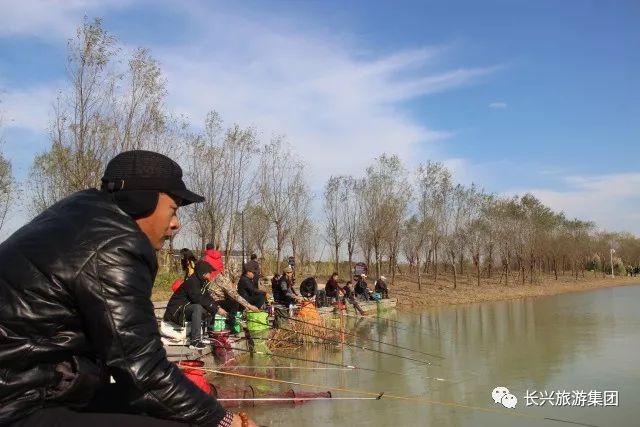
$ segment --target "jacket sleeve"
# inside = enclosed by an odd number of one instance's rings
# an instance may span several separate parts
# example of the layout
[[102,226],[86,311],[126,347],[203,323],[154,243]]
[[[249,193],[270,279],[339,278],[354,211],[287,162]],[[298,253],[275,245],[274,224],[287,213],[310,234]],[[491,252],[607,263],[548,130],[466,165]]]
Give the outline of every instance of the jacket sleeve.
[[134,238],[129,235],[115,238],[97,250],[93,258],[88,260],[76,277],[75,292],[79,311],[85,323],[88,342],[103,361],[118,384],[127,390],[127,398],[133,407],[155,417],[209,427],[217,426],[227,413],[215,399],[207,395],[183,375],[178,367],[167,360],[166,353],[161,341],[150,296],[156,269],[155,253],[143,234]]
[[238,293],[245,298],[253,296],[255,294],[255,290],[253,287],[252,283],[245,279],[245,275],[239,280],[238,285]]
[[215,279],[214,285],[220,286],[223,290],[226,296],[227,296],[241,305],[245,308],[249,308],[251,304],[235,289],[233,284],[229,278],[226,275],[222,274]]
[[209,294],[208,292],[203,292],[199,281],[195,275],[190,278],[187,281],[183,286],[186,285],[186,289],[187,297],[190,302],[195,304],[199,304],[205,308],[208,312],[212,313],[216,313],[218,309],[218,305]]

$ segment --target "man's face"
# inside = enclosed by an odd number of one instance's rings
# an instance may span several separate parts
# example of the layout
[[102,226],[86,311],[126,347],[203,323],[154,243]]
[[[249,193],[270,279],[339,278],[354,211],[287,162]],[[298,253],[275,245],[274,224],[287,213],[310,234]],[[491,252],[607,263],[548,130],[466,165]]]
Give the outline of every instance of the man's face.
[[254,278],[254,274],[253,271],[246,271],[246,275],[249,279],[253,279]]
[[138,225],[148,238],[156,251],[162,249],[164,242],[176,233],[179,229],[181,225],[177,215],[177,211],[179,207],[178,201],[172,197],[164,193],[160,193],[156,208],[152,214],[144,218],[136,220]]
[[294,272],[286,272],[286,276],[289,278],[292,277],[293,273]]

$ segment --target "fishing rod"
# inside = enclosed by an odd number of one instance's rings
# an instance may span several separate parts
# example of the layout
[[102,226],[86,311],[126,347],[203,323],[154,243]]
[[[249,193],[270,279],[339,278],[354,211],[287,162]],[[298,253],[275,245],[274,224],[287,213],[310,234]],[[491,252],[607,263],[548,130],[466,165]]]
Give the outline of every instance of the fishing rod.
[[[321,339],[329,343],[338,344],[343,344],[348,346],[354,348],[370,351],[381,354],[400,358],[427,365],[431,365],[431,363],[429,362],[391,353],[362,346],[355,344],[334,340],[333,340],[312,334],[294,330],[282,327],[279,327],[278,329],[311,337]],[[264,323],[251,320],[253,324],[254,323],[268,326],[269,325]],[[337,331],[341,333],[341,331]]]
[[[420,397],[397,395],[383,393],[385,399],[399,400],[426,404],[446,406],[450,407],[509,416],[515,417],[566,423],[588,427],[600,427],[600,426],[569,420],[525,414],[522,413],[491,408],[486,408],[474,406],[447,401],[438,401]],[[272,382],[283,384],[294,385],[319,389],[371,396],[378,396],[382,397],[380,393],[363,390],[305,383],[289,381],[236,373],[219,371],[214,369],[210,369],[200,368],[205,371],[241,378]]]
[[395,375],[405,375],[400,373],[387,371],[377,370],[369,368],[365,368],[351,365],[347,365],[330,362],[320,361],[311,359],[299,358],[292,356],[286,356],[273,353],[269,352],[255,351],[244,349],[232,347],[227,347],[227,349],[261,355],[282,358],[311,363],[316,363],[324,365],[339,367],[344,368],[361,370],[370,372],[381,373],[387,373]]
[[219,367],[219,369],[275,369],[298,370],[327,370],[346,371],[350,371],[354,368],[344,367],[313,367],[291,366],[263,366],[241,365],[233,365],[231,366],[227,366]]
[[[322,370],[362,370],[370,372],[396,375],[401,376],[414,376],[412,374],[390,371],[378,369],[366,368],[350,365],[343,365],[337,364],[345,368],[334,368],[306,367],[283,367],[283,369],[304,369],[313,370],[317,369]],[[439,377],[423,376],[419,376],[424,379],[439,381],[444,382],[448,382],[449,380]],[[291,342],[287,340],[279,340],[272,338],[252,338],[266,341],[271,340],[283,342]],[[301,361],[306,361],[325,364],[329,364],[329,362],[313,361],[305,359]],[[249,368],[258,368],[263,369],[266,367],[256,366],[246,366]],[[272,354],[272,355],[277,357],[292,358],[288,356],[283,356]],[[255,353],[265,355],[266,353],[256,351]],[[243,349],[237,349],[241,351],[248,351]],[[335,365],[332,362],[331,365]]]
[[294,321],[328,330],[335,332],[342,333],[362,339],[377,343],[382,344],[401,349],[418,353],[441,359],[445,359],[444,357],[440,356],[401,346],[370,338],[364,337],[354,333],[343,331],[341,331],[321,325],[318,325],[298,319],[289,316],[281,315],[283,318]]
[[269,402],[281,402],[279,401],[288,402],[297,402],[320,401],[335,401],[346,400],[350,401],[371,400],[380,400],[383,396],[384,392],[377,397],[326,397],[304,398],[235,398],[227,398],[219,399],[221,398],[216,398],[217,401],[223,402],[227,401],[254,402],[266,401]]
[[[391,322],[395,322],[393,320],[382,317],[377,317],[375,318],[367,316],[359,316],[346,313],[340,313],[340,315],[352,318],[359,319],[363,319],[372,321],[385,320]],[[392,328],[400,330],[410,330],[410,328],[394,326],[389,326]],[[403,323],[395,321],[403,326]]]

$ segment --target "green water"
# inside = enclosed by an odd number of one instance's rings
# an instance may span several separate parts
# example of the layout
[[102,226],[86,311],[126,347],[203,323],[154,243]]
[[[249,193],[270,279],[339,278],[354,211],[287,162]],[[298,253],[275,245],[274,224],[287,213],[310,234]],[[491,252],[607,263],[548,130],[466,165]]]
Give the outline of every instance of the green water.
[[[565,426],[571,425],[543,419],[547,417],[575,421],[600,426],[640,426],[640,286],[629,286],[563,295],[435,309],[421,313],[389,313],[389,317],[403,325],[382,320],[349,321],[350,331],[400,346],[440,355],[443,360],[382,345],[361,342],[373,348],[431,362],[430,366],[372,352],[347,348],[343,351],[309,348],[292,351],[290,355],[397,372],[403,375],[357,371],[277,371],[278,379],[422,398],[447,403],[443,404],[398,400],[314,402],[298,406],[274,405],[246,409],[261,425],[276,426]],[[587,393],[593,391],[618,391],[618,406],[602,407],[602,399],[597,393],[591,401],[598,406],[552,406],[547,402],[542,406],[527,406],[524,397],[527,391],[548,392],[565,391],[572,394],[583,391]],[[508,409],[492,401],[491,392],[497,386],[505,386],[519,400],[515,409]],[[314,366],[309,364],[279,360],[266,361],[262,359],[255,362],[293,366]],[[498,410],[502,413],[489,413],[456,405]],[[334,391],[333,396],[359,396]],[[255,382],[250,383],[260,387],[279,387]],[[301,391],[319,391],[310,388],[293,387]],[[243,383],[226,378],[226,383]],[[438,377],[447,381],[438,381],[427,377]]]

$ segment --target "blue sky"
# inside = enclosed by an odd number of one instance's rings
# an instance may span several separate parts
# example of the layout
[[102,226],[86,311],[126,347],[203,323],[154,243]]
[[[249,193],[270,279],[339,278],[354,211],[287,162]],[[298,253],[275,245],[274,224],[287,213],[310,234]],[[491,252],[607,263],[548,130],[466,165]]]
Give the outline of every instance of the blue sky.
[[14,161],[18,178],[24,178],[34,154],[47,146],[46,128],[55,94],[65,86],[65,43],[85,15],[103,17],[105,25],[125,47],[148,46],[161,63],[168,81],[168,109],[186,115],[198,126],[208,110],[217,109],[226,121],[257,125],[267,138],[273,133],[285,133],[291,146],[307,162],[314,189],[319,192],[328,174],[343,173],[360,174],[371,160],[383,152],[396,153],[410,166],[428,159],[444,161],[463,183],[477,182],[489,191],[511,195],[531,191],[554,208],[614,230],[628,230],[640,235],[640,1],[486,1],[408,2],[338,1],[232,2],[97,0],[45,1],[26,0],[4,4],[0,24],[0,109],[4,118],[4,152]]

